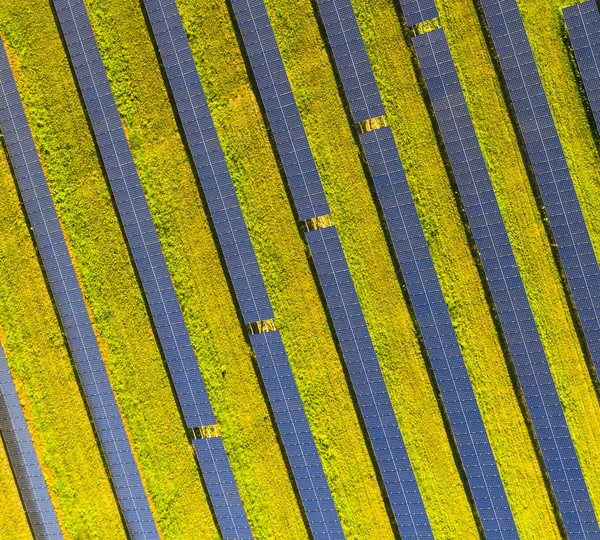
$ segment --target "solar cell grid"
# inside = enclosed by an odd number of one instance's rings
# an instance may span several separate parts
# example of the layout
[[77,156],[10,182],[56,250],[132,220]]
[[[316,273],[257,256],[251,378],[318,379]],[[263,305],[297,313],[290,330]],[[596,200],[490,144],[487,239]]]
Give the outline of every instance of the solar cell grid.
[[[125,233],[166,361],[186,425],[190,428],[217,424],[211,406],[176,294],[171,280],[143,190],[123,128],[85,7],[82,0],[54,0],[55,7],[80,90],[84,101]],[[231,521],[231,510],[243,506],[234,483],[233,486],[221,486],[226,505],[212,500],[213,490],[208,490],[219,525],[224,533],[234,527],[238,538],[252,538],[245,514]],[[203,476],[209,472],[205,457],[197,456]],[[218,466],[228,468],[230,463],[226,460]],[[215,478],[227,478],[224,472]]]
[[468,218],[511,355],[525,398],[554,492],[568,533],[576,537],[600,534],[583,476],[543,349],[487,170],[443,30],[439,29],[413,38],[417,55]]
[[[527,150],[565,272],[567,280],[582,326],[584,335],[597,372],[600,372],[600,270],[555,125],[517,4],[514,0],[483,0],[482,4]],[[597,66],[582,70],[584,79],[596,72],[594,86],[599,83]]]
[[18,93],[3,44],[0,39],[0,125],[34,236],[67,339],[95,427],[111,419],[111,429],[96,429],[129,534],[135,538],[159,538],[141,480],[99,349],[53,203]]
[[335,226],[306,232],[306,237],[342,352],[372,445],[399,529],[403,538],[420,537],[432,537],[429,523],[392,406],[352,280]]
[[40,539],[63,538],[38,459],[33,444],[4,352],[0,345],[0,433],[7,450],[8,456],[34,536]]
[[[236,295],[243,307],[245,297],[250,303],[250,309],[243,310],[247,323],[274,317],[232,181],[228,171],[180,17],[174,0],[146,0],[145,5],[187,138],[224,254],[230,271]],[[340,538],[344,537],[331,494],[279,332],[274,331],[250,336],[264,383],[314,538]],[[246,271],[236,275],[238,269]]]
[[246,52],[250,60],[263,105],[268,115],[271,129],[300,220],[304,221],[331,213],[328,205],[293,94],[264,4],[261,0],[233,0],[232,5],[237,23],[240,29]]

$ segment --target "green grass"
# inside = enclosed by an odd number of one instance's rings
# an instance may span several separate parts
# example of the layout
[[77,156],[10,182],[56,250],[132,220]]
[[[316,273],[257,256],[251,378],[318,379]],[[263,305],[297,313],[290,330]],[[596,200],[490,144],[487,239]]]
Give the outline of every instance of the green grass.
[[[432,128],[411,64],[411,53],[402,34],[392,2],[388,0],[369,1],[355,0],[355,5],[393,129],[427,236],[443,290],[445,294],[495,455],[521,534],[528,537],[555,537],[558,533],[533,446],[508,375],[507,369],[475,266],[469,251],[464,232]],[[460,37],[461,52],[465,57],[458,57],[460,68],[475,45],[464,27],[451,26],[451,22],[467,17],[473,24],[473,13],[464,8],[465,2],[440,2],[442,21],[453,44]],[[478,66],[486,59],[475,48],[468,59]],[[493,121],[500,131],[504,124]]]

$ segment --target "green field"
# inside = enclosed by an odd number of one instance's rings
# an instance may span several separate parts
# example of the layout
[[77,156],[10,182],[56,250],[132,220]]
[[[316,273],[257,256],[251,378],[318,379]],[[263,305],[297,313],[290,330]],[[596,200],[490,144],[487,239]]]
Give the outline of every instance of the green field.
[[[49,2],[0,0],[0,27],[111,380],[162,538],[219,538],[150,322]],[[243,501],[256,538],[300,539],[309,537],[259,381],[254,358],[244,333],[177,123],[139,0],[85,0],[102,56]],[[395,536],[327,316],[240,47],[225,0],[178,0],[178,5],[274,309],[275,315],[347,538],[391,539]],[[367,177],[311,0],[265,0],[274,30],[340,236],[436,539],[468,539],[480,536],[422,348],[419,333],[401,287]],[[413,194],[520,535],[532,539],[561,538],[558,521],[522,408],[523,399],[511,381],[512,364],[505,353],[429,110],[407,30],[393,0],[352,0]],[[66,346],[4,152],[0,154],[0,333],[58,517],[66,538],[125,538],[125,533]],[[552,251],[473,0],[438,0],[437,4],[552,371],[595,508],[600,514],[600,406]],[[565,42],[560,0],[518,0],[596,249],[600,254],[600,158]],[[4,449],[0,447],[0,538],[31,538]]]

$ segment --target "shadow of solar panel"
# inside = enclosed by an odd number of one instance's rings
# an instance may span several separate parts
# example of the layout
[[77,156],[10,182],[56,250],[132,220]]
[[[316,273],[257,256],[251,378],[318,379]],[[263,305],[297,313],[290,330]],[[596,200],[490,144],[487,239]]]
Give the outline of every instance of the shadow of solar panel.
[[204,193],[241,310],[246,323],[270,319],[274,316],[233,184],[227,168],[223,153],[208,107],[183,26],[174,0],[146,0],[145,5],[185,134]]
[[318,0],[318,6],[334,56],[337,68],[340,75],[346,96],[351,109],[353,118],[356,123],[384,115],[385,111],[350,0]]
[[253,539],[245,512],[239,495],[223,443],[220,437],[195,439],[193,443],[207,489],[224,539]]
[[[193,157],[225,257],[246,323],[273,318],[273,313],[241,210],[224,158],[176,5],[173,0],[146,0],[145,5]],[[275,331],[251,336],[251,341],[291,467],[310,525],[314,538],[340,538],[344,537],[333,501],[279,333]]]
[[315,538],[344,538],[344,536],[316,447],[279,332],[274,331],[251,336],[251,341],[279,430],[303,505],[305,509],[312,533]]
[[[54,0],[55,7],[74,70],[83,98],[129,246],[149,306],[150,312],[187,427],[191,428],[216,424],[216,420],[211,406],[176,294],[171,280],[143,190],[123,128],[85,7],[82,0]],[[251,537],[248,521],[244,519],[239,533],[245,537]],[[222,518],[222,512],[216,511],[217,518]]]
[[36,538],[63,538],[39,462],[37,457],[16,390],[2,347],[0,345],[0,433],[6,447],[9,459],[33,533]]
[[[538,71],[516,2],[512,0],[482,0],[485,14],[536,179],[584,333],[596,370],[600,374],[600,271],[581,209]],[[582,60],[587,68],[582,71],[582,77],[594,76],[589,93],[593,98],[597,112],[598,67],[591,65],[589,60]],[[590,12],[587,7],[587,18]]]
[[318,276],[358,403],[376,458],[381,474],[402,537],[432,537],[430,527],[384,380],[336,229],[330,227],[305,233]]
[[330,210],[322,186],[293,94],[266,10],[262,0],[231,0],[235,16],[254,75],[276,145],[294,200],[301,221],[329,214]]
[[57,308],[86,399],[127,527],[133,538],[159,538],[134,458],[114,396],[85,304],[58,220],[51,196],[17,90],[3,44],[0,48],[0,124],[16,179]]
[[440,129],[483,265],[516,371],[529,409],[534,428],[565,525],[569,534],[580,537],[590,534],[600,535],[589,495],[543,349],[487,170],[443,30],[439,29],[413,38],[413,42]]
[[435,2],[435,0],[400,0],[401,8],[406,20],[407,25],[411,27],[423,22],[439,17]]

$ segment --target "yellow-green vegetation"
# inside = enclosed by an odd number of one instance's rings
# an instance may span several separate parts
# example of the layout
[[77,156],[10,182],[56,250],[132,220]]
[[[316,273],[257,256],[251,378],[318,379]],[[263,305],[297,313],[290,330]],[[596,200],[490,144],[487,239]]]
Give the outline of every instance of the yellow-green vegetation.
[[[595,507],[600,509],[600,450],[597,443],[600,432],[600,408],[566,299],[559,275],[523,163],[516,138],[501,93],[472,2],[465,0],[458,2],[445,0],[438,3],[442,9],[442,24],[446,30],[478,134],[510,237],[557,388],[581,463],[584,475]],[[552,41],[555,47],[561,47],[560,35],[557,31],[548,42]],[[544,14],[538,11],[535,21],[544,21]],[[541,28],[529,33],[539,38]],[[553,55],[551,65],[559,65],[558,60]],[[539,533],[534,526],[530,532],[538,537]],[[559,79],[563,77],[554,71],[552,78]],[[520,488],[516,500],[522,501]],[[559,3],[555,2],[556,13]]]
[[370,191],[361,166],[358,149],[351,132],[310,2],[306,0],[300,1],[273,0],[266,2],[275,32],[332,210],[333,221],[337,224],[345,251],[399,421],[403,435],[435,534],[441,537],[469,538],[477,535],[475,523],[458,474],[416,337],[415,329],[403,298]]
[[[464,231],[431,125],[411,64],[411,55],[401,31],[392,2],[388,0],[370,2],[354,0],[361,26],[396,138],[433,256],[490,439],[521,535],[525,537],[554,537],[558,535],[557,525],[532,443],[514,392],[478,275],[466,241]],[[471,69],[466,89],[479,90],[501,116],[501,96],[489,80],[493,73],[486,73],[486,55],[473,8],[468,2],[438,2],[443,25],[448,35],[462,75],[465,61]],[[486,127],[494,129],[494,136],[507,138],[508,117],[504,123],[495,121],[491,112],[486,118]],[[550,258],[549,268],[539,269],[554,277],[555,289],[551,280],[548,289],[560,298],[560,286]],[[532,200],[525,199],[522,204],[529,205],[529,223],[536,218]],[[517,161],[516,167],[499,171],[509,176],[514,169],[519,172],[518,154],[513,154]],[[540,227],[533,239],[544,242],[544,231]],[[574,332],[567,320],[563,325],[568,336]],[[505,165],[495,164],[494,173]],[[499,151],[507,145],[498,144]],[[571,339],[569,346],[576,347]]]
[[32,535],[28,524],[13,475],[10,466],[6,452],[3,444],[0,444],[0,493],[2,493],[2,499],[3,507],[0,513],[0,537],[18,540],[32,539]]

